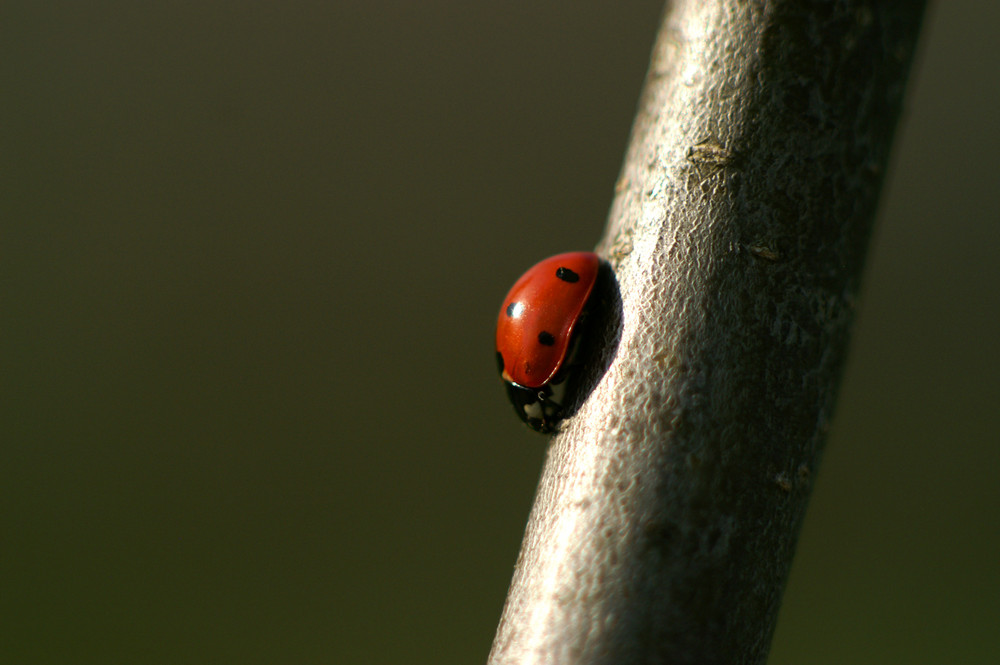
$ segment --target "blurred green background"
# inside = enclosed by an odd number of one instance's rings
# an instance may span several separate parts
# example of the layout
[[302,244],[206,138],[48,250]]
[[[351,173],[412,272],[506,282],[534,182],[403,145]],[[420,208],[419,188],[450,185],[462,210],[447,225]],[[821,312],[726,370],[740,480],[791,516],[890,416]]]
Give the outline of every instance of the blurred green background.
[[[5,2],[0,9],[0,274],[3,443],[0,447],[0,663],[477,663],[485,660],[505,596],[546,444],[514,417],[495,374],[491,333],[500,297],[524,268],[549,253],[593,247],[603,227],[660,11],[659,2],[292,1],[288,2]],[[943,3],[928,18],[877,226],[843,394],[781,615],[770,663],[996,662],[1000,657],[1000,260],[1000,157],[997,9],[966,0]]]

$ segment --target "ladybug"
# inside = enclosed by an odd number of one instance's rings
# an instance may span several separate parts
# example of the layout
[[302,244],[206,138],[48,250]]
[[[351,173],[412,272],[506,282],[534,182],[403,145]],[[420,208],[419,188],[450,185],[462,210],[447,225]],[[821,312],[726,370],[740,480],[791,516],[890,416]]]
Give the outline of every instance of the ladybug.
[[589,252],[571,252],[550,257],[533,266],[514,284],[502,304],[497,321],[496,344],[498,367],[516,412],[527,425],[542,433],[553,432],[564,412],[563,395],[556,395],[555,389],[563,383],[571,372],[575,348],[579,341],[578,329],[598,277],[601,261],[596,254]]

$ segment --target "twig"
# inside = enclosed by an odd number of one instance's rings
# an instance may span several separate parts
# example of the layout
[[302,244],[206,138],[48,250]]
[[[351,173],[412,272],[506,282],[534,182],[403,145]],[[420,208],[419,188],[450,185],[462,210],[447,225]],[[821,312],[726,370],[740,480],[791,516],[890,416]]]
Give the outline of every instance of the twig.
[[620,329],[607,332],[609,366],[580,410],[552,443],[489,663],[494,664],[760,663],[765,660],[796,541],[832,412],[874,212],[923,11],[920,1],[748,1],[678,0],[667,5],[601,251],[614,269],[620,294]]

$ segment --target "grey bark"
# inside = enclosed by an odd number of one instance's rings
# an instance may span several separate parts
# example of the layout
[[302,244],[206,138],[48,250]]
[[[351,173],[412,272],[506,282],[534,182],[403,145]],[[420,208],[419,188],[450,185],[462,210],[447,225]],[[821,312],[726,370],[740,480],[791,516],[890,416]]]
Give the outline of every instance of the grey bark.
[[490,658],[490,664],[760,663],[766,659],[785,581],[831,416],[871,226],[925,3],[912,1],[746,1],[676,0],[664,15],[605,235],[598,248],[614,270],[621,306],[605,334],[606,368],[587,399],[552,442]]

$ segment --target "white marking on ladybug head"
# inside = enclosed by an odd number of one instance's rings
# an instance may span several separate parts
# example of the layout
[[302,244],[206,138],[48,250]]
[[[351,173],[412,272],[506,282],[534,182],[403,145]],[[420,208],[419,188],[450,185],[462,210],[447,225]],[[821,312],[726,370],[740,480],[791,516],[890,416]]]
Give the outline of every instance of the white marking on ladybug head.
[[525,415],[530,419],[535,419],[542,420],[544,416],[544,412],[542,404],[537,401],[524,404],[523,407]]

